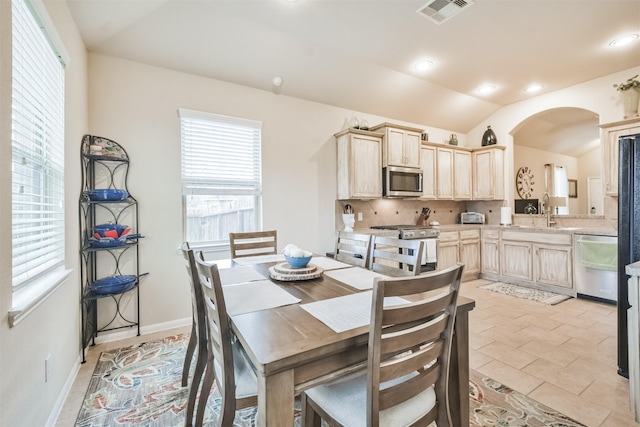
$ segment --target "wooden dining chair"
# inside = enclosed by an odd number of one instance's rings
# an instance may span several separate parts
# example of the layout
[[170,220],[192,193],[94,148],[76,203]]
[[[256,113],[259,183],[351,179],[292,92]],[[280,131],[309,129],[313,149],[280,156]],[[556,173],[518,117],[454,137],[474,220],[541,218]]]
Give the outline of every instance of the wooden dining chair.
[[355,233],[342,231],[338,231],[335,245],[334,256],[336,260],[364,268],[369,268],[369,255],[371,239],[372,236],[368,234]]
[[257,405],[257,379],[250,363],[244,355],[244,351],[238,341],[233,338],[217,265],[206,263],[201,252],[196,257],[196,265],[203,293],[207,317],[208,350],[206,368],[199,399],[196,417],[196,426],[202,426],[206,406],[214,379],[222,398],[218,426],[228,427],[233,425],[236,410]]
[[260,255],[277,254],[277,230],[271,230],[269,231],[248,232],[238,233],[229,233],[230,249],[232,258]]
[[373,235],[370,247],[369,264],[371,270],[395,277],[400,276],[411,276],[420,274],[423,246],[421,240],[409,240]]
[[[375,278],[374,285],[368,347],[367,371],[309,389],[302,394],[303,414],[303,426],[320,426],[322,418],[331,425],[355,427],[362,426],[426,426],[435,420],[437,427],[460,427],[452,425],[449,407],[448,379],[456,306],[463,266],[459,264],[448,269],[413,277],[399,278]],[[405,298],[407,302],[400,305],[384,305],[384,299],[389,297]]]
[[192,379],[187,403],[186,420],[185,425],[191,425],[198,391],[206,365],[207,357],[207,346],[206,311],[204,303],[204,299],[195,261],[193,250],[191,250],[188,242],[184,242],[181,248],[187,273],[191,295],[192,309],[192,328],[183,367],[182,380],[182,386],[187,387],[191,363],[196,353],[196,363]]

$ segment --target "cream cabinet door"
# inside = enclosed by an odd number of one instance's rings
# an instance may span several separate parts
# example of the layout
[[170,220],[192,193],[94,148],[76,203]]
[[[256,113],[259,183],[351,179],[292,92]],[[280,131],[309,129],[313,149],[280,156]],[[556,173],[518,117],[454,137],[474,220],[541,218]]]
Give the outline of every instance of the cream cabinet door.
[[453,172],[453,150],[446,148],[436,148],[437,160],[436,162],[437,166],[437,192],[436,194],[438,199],[453,199],[453,181],[454,177]]
[[438,246],[437,257],[437,270],[442,270],[454,266],[458,263],[459,249],[459,245],[457,241],[453,242],[439,242]]
[[491,239],[483,239],[481,247],[481,256],[482,260],[481,265],[481,269],[482,273],[500,274],[500,270],[499,255],[500,254],[499,241]]
[[421,137],[419,133],[408,131],[405,132],[404,146],[405,166],[410,167],[421,168]]
[[389,128],[386,135],[386,148],[387,164],[397,166],[405,166],[404,145],[405,131],[402,130]]
[[633,119],[622,122],[618,122],[600,126],[603,128],[602,139],[603,165],[604,189],[606,195],[613,196],[618,196],[618,182],[619,144],[619,137],[636,133],[640,133],[640,119]]
[[474,152],[472,156],[473,164],[473,200],[500,200],[504,199],[504,149],[488,149],[478,152]]
[[533,245],[535,265],[535,273],[534,280],[539,283],[569,288],[573,288],[572,273],[573,269],[572,264],[572,251],[571,247],[537,244]]
[[382,137],[371,136],[362,134],[347,132],[342,132],[336,135],[337,145],[337,195],[339,200],[366,198],[382,198],[382,182],[381,149]]
[[435,147],[430,147],[426,146],[421,148],[421,162],[423,174],[423,190],[422,199],[436,199],[436,176],[437,172],[436,155],[436,151]]
[[454,162],[454,193],[453,198],[456,200],[470,200],[472,195],[472,171],[471,152],[454,150],[453,154]]
[[480,264],[481,264],[480,257],[480,242],[479,238],[474,240],[459,240],[460,262],[465,265],[464,270],[464,274],[477,274],[481,271]]
[[500,244],[500,260],[501,274],[508,277],[530,281],[533,279],[532,268],[532,256],[531,252],[532,248],[532,243],[510,241],[502,241]]

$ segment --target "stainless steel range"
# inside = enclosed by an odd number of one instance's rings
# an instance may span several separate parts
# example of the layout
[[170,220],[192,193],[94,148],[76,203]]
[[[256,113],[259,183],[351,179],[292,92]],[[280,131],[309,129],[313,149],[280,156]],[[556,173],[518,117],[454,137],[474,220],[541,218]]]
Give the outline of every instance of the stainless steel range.
[[398,230],[398,238],[403,239],[409,239],[413,240],[418,239],[423,242],[423,253],[421,265],[421,272],[432,271],[437,268],[437,255],[438,237],[440,233],[440,229],[426,226],[408,225],[383,225],[379,226],[372,226],[371,229],[390,230]]

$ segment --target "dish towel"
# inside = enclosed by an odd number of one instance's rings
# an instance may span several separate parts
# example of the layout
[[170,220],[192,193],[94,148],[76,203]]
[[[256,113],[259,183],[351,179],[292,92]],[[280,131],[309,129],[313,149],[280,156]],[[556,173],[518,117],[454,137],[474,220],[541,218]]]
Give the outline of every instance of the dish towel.
[[617,271],[617,243],[609,242],[579,241],[582,252],[582,259],[581,261],[584,266],[596,269],[604,270]]
[[437,239],[424,239],[423,242],[423,252],[422,257],[421,264],[424,265],[428,263],[433,263],[437,262],[436,245]]

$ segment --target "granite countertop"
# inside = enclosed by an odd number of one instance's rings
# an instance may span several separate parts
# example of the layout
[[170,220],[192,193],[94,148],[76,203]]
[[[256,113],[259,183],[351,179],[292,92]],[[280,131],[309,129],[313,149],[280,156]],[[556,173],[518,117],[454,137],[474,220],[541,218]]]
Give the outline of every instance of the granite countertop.
[[[568,234],[587,234],[594,235],[617,236],[617,230],[606,228],[565,227],[550,227],[534,226],[512,225],[473,224],[443,224],[434,227],[443,232],[452,231],[458,231],[466,229],[471,229],[484,228],[505,231],[530,232],[538,232]],[[366,228],[361,228],[353,230],[358,233],[392,236],[397,233],[395,230],[385,230]]]

